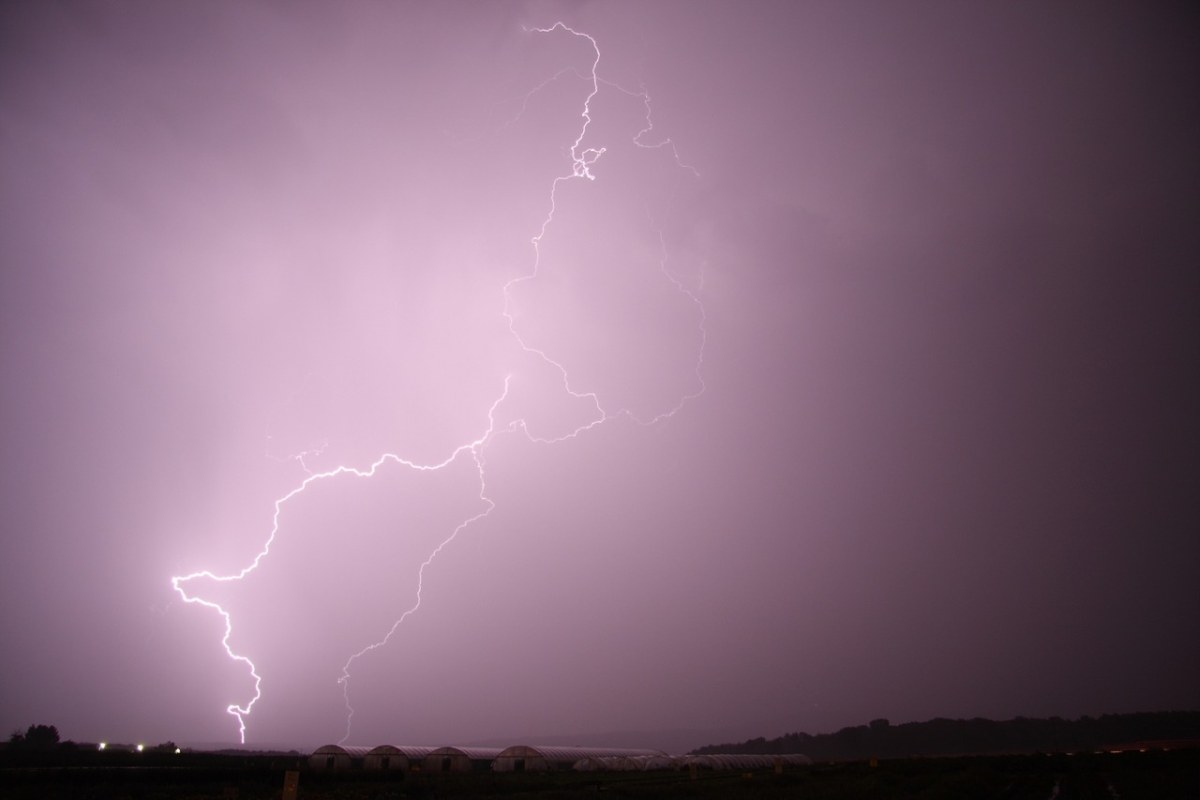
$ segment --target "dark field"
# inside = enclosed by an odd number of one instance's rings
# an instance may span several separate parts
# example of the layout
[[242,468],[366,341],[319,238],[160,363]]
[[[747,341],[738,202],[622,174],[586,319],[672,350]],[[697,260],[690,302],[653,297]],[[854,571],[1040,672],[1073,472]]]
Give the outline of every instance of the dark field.
[[369,800],[388,798],[611,798],[809,798],[827,800],[858,798],[996,798],[1053,800],[1098,799],[1193,800],[1200,797],[1200,749],[1163,752],[1065,755],[1036,755],[883,760],[874,768],[864,761],[793,768],[777,776],[771,769],[747,773],[713,772],[580,773],[568,772],[512,774],[473,773],[460,775],[374,774],[358,771],[327,775],[306,769],[302,759],[243,757],[193,759],[183,766],[5,767],[0,773],[0,796],[14,800],[42,798],[86,798],[262,800],[282,797],[284,773],[289,768],[300,768],[299,798],[303,800]]

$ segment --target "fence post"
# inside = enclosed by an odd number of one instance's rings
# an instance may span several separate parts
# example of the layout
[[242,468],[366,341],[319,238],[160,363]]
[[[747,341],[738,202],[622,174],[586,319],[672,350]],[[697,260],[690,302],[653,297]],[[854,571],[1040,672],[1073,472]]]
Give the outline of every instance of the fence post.
[[285,774],[283,790],[283,800],[297,800],[298,796],[299,770],[287,770]]

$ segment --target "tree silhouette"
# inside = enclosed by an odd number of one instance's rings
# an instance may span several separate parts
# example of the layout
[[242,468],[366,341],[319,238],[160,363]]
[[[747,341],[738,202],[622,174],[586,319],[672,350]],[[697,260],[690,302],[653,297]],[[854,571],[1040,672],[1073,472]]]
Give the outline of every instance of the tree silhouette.
[[884,718],[873,719],[868,726],[846,727],[834,733],[815,735],[794,733],[772,740],[757,738],[738,744],[712,745],[696,749],[695,753],[803,753],[815,759],[901,758],[926,755],[1034,752],[1086,752],[1115,745],[1160,740],[1200,740],[1200,711],[1102,715],[1099,719],[1085,716],[1074,722],[1057,717],[1038,719],[1022,717],[1001,721],[978,718],[967,720],[938,719],[894,725]]
[[24,735],[18,732],[11,734],[9,742],[10,748],[22,750],[52,750],[58,745],[60,738],[56,727],[52,725],[30,725]]

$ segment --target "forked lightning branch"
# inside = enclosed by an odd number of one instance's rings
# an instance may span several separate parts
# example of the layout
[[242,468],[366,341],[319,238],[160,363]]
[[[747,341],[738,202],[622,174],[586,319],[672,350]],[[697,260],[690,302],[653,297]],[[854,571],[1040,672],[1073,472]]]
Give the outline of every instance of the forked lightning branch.
[[513,291],[518,285],[538,279],[541,266],[543,240],[553,226],[558,207],[560,186],[569,181],[599,179],[596,169],[607,149],[602,145],[584,145],[593,121],[592,101],[603,91],[610,89],[641,100],[644,111],[644,126],[632,137],[636,147],[667,150],[675,167],[698,177],[695,169],[681,162],[673,141],[644,142],[653,129],[650,98],[644,87],[634,92],[601,78],[601,51],[594,37],[558,21],[548,28],[525,28],[527,34],[541,36],[572,36],[591,50],[591,67],[583,76],[589,89],[582,103],[578,133],[569,145],[570,168],[554,179],[549,187],[549,210],[531,240],[533,255],[530,271],[504,284],[502,313],[509,334],[524,352],[535,357],[557,373],[563,392],[592,407],[588,418],[565,433],[554,437],[534,436],[523,419],[516,419],[497,429],[496,411],[508,397],[512,376],[506,377],[490,407],[480,410],[482,430],[475,439],[458,445],[441,462],[421,464],[394,453],[383,453],[366,470],[345,465],[321,472],[309,473],[299,485],[275,501],[271,529],[262,547],[247,566],[234,573],[221,576],[205,570],[170,578],[173,588],[185,602],[203,606],[219,614],[225,623],[221,644],[228,657],[247,670],[253,682],[253,690],[244,702],[232,703],[225,710],[236,719],[242,744],[246,741],[247,721],[264,692],[264,677],[249,656],[234,651],[230,643],[234,625],[232,614],[218,603],[189,592],[188,587],[193,581],[231,582],[244,580],[269,556],[274,542],[286,532],[280,527],[287,505],[314,484],[351,476],[370,480],[383,465],[393,463],[414,471],[437,471],[466,458],[473,465],[484,510],[464,519],[439,542],[419,567],[413,605],[401,612],[383,637],[348,656],[336,681],[341,684],[346,708],[345,742],[349,738],[354,711],[350,701],[350,673],[357,659],[388,644],[406,619],[419,610],[426,569],[444,548],[468,527],[489,516],[496,505],[488,493],[485,449],[498,435],[515,434],[545,445],[576,437],[620,416],[644,425],[652,425],[677,413],[686,403],[703,393],[705,386],[701,375],[707,334],[705,309],[698,295],[668,269],[666,240],[659,232],[661,277],[694,308],[698,337],[693,368],[693,388],[679,396],[672,406],[649,418],[639,418],[627,409],[608,410],[597,392],[576,390],[567,366],[521,336],[512,307]]

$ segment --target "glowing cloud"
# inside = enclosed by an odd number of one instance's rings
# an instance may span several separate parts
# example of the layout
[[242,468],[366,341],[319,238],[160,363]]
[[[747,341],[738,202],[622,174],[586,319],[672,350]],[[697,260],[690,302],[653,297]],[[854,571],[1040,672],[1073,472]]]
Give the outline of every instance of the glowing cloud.
[[[503,283],[501,313],[508,334],[525,360],[531,359],[554,376],[559,389],[574,406],[588,410],[575,422],[548,434],[531,422],[521,400],[514,398],[518,369],[507,373],[502,388],[486,411],[486,424],[476,437],[458,445],[439,461],[422,462],[388,451],[362,469],[347,464],[316,471],[307,460],[321,454],[319,449],[306,450],[294,456],[308,477],[275,501],[271,528],[264,544],[246,567],[226,575],[204,570],[170,578],[172,587],[184,601],[216,611],[225,623],[221,645],[229,658],[246,669],[254,682],[249,700],[228,705],[227,712],[236,718],[241,741],[246,741],[247,719],[263,695],[264,676],[254,661],[233,643],[234,619],[226,604],[210,598],[215,586],[240,583],[259,570],[284,532],[285,512],[321,484],[335,490],[346,481],[375,478],[387,468],[427,474],[467,466],[477,487],[478,511],[465,513],[436,543],[418,567],[413,602],[397,616],[381,637],[356,650],[344,661],[337,679],[342,688],[346,723],[343,742],[349,738],[354,714],[350,689],[354,662],[388,644],[404,622],[421,607],[426,569],[463,530],[489,516],[497,505],[488,493],[486,449],[499,435],[515,434],[534,444],[551,444],[574,438],[616,418],[626,418],[645,426],[668,419],[705,390],[702,374],[707,333],[705,308],[697,292],[670,269],[667,240],[646,199],[626,196],[624,203],[641,216],[639,224],[657,243],[655,251],[630,260],[628,267],[639,271],[653,264],[653,273],[639,277],[647,291],[674,296],[670,322],[692,325],[695,358],[665,384],[647,397],[624,397],[612,402],[601,399],[602,390],[583,386],[604,384],[602,368],[583,380],[568,365],[571,356],[560,355],[564,337],[539,317],[536,308],[555,301],[538,287],[552,252],[555,270],[571,269],[570,249],[562,242],[549,241],[561,204],[585,202],[579,195],[563,196],[570,183],[590,184],[604,177],[599,167],[610,146],[592,142],[596,99],[607,92],[637,101],[643,110],[643,125],[629,139],[636,148],[666,152],[671,171],[690,180],[700,177],[696,169],[682,162],[671,138],[654,139],[651,99],[644,87],[632,91],[600,77],[601,51],[596,39],[559,21],[548,27],[524,28],[527,35],[570,37],[590,52],[587,71],[567,66],[525,94],[519,113],[504,126],[513,126],[525,111],[531,97],[561,78],[572,76],[588,88],[579,110],[580,124],[568,145],[569,165],[549,184],[548,211],[531,239],[533,258],[529,271]],[[632,347],[648,350],[655,343],[638,339],[644,327],[634,326]],[[607,251],[595,241],[600,235],[591,231],[588,246],[605,258]],[[625,321],[610,317],[609,326],[620,327]],[[581,238],[576,230],[564,240]]]

